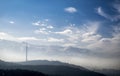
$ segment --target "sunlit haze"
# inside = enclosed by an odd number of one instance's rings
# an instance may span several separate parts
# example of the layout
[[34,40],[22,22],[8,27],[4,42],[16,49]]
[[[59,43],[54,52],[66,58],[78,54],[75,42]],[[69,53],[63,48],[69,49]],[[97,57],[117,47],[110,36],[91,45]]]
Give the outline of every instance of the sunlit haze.
[[120,65],[120,1],[118,0],[65,0],[0,0],[0,59],[6,61],[11,61],[16,62],[21,61],[25,61],[26,57],[26,44],[27,42],[28,52],[28,60],[48,60],[59,61],[82,66],[88,67],[109,68],[114,69],[118,69],[120,68],[119,63]]

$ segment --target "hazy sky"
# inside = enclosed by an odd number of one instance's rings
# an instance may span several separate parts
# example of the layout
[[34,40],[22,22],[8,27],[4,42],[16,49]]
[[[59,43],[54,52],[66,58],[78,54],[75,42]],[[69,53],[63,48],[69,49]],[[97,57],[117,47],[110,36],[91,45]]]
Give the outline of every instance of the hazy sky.
[[120,67],[118,67],[120,62],[120,1],[118,0],[0,0],[0,53],[0,57],[2,60],[11,61],[18,61],[25,60],[25,48],[24,50],[25,45],[22,43],[25,41],[29,43],[29,59],[40,59],[59,60],[65,62],[67,62],[79,65],[100,67],[115,68],[119,69]]

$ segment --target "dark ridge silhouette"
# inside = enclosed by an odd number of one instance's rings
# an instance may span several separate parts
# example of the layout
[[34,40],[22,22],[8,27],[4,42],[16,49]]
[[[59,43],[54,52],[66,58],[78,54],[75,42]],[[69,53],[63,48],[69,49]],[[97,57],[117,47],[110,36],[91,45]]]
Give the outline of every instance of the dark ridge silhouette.
[[89,70],[83,67],[71,64],[63,62],[58,61],[54,61],[44,60],[30,60],[32,61],[22,62],[18,62],[18,64],[25,65],[36,65],[34,66],[39,65],[48,65],[61,66],[67,66],[81,69],[82,70]]
[[26,70],[22,70],[16,69],[18,70],[0,70],[0,76],[48,76],[44,74],[39,72],[31,71]]
[[120,70],[114,69],[94,69],[94,71],[104,74],[108,76],[120,76]]
[[[41,64],[43,65],[19,65],[21,64],[16,65],[17,64],[16,62],[15,67],[12,63],[9,63],[0,61],[1,65],[0,63],[0,69],[8,70],[6,69],[13,70],[20,69],[25,70],[29,70],[43,73],[50,76],[106,76],[103,74],[99,73],[85,69],[82,68],[81,70],[79,66],[77,69],[77,66],[75,67],[72,66],[72,68],[69,64],[69,67],[67,64],[63,65],[64,64],[60,65],[60,63],[63,63],[61,62],[56,62],[59,63],[59,65],[49,65],[49,62],[47,65]],[[11,64],[13,65],[11,67],[10,64]],[[4,65],[4,64],[8,64],[8,65]],[[38,62],[37,64],[39,64]],[[29,76],[28,74],[27,76]]]

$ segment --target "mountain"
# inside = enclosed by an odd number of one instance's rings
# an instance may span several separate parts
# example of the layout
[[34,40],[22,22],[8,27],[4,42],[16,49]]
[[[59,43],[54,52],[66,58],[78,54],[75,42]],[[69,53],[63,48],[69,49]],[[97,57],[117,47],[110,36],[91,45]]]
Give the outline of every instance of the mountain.
[[59,61],[54,61],[42,60],[31,60],[33,61],[29,61],[25,62],[27,61],[23,62],[18,62],[18,64],[27,65],[68,65],[68,63],[63,63]]
[[18,70],[0,70],[0,76],[49,76],[42,73],[33,71],[24,70],[20,70],[16,69]]
[[0,60],[0,67],[9,66],[16,66],[20,65],[20,64],[9,62],[7,62]]
[[71,64],[58,61],[54,61],[42,60],[33,60],[31,61],[24,62],[20,62],[17,64],[26,65],[52,65],[57,66],[57,65],[61,66],[65,66],[74,67],[78,68],[82,70],[88,70],[84,68],[83,67]]
[[94,71],[104,74],[108,76],[120,76],[120,70],[114,69],[94,69]]
[[[15,63],[15,66],[12,65],[11,67],[10,64],[11,64],[13,63],[11,63],[0,61],[0,63],[3,63],[1,64],[0,65],[0,69],[2,69],[7,70],[5,69],[13,70],[18,69],[25,70],[29,70],[34,71],[41,72],[48,75],[53,76],[106,76],[104,75],[103,74],[88,70],[82,67],[82,68],[81,70],[79,66],[78,69],[76,65],[76,67],[70,66],[70,64],[60,62],[56,61],[51,62],[53,61],[46,61],[42,60],[44,61],[34,61],[22,62],[22,64],[18,63]],[[43,62],[46,63],[44,62],[49,62],[45,64],[48,64],[46,65],[42,64]],[[49,63],[55,63],[52,65],[53,64],[49,65]],[[10,66],[6,65],[3,64],[7,64],[5,63],[9,64],[9,65]],[[35,63],[39,65],[32,64]],[[39,62],[41,62],[41,66],[40,63]],[[23,65],[24,62],[25,65]],[[29,63],[30,62],[32,63]],[[17,64],[19,65],[16,65]],[[28,64],[30,65],[27,65]],[[2,66],[3,65],[5,66]]]

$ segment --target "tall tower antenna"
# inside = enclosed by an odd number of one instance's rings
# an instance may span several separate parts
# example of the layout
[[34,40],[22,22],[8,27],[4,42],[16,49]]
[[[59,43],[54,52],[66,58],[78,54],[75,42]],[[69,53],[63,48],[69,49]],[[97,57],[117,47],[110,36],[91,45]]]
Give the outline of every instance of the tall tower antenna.
[[26,63],[28,60],[28,43],[26,41],[25,45],[26,43]]

